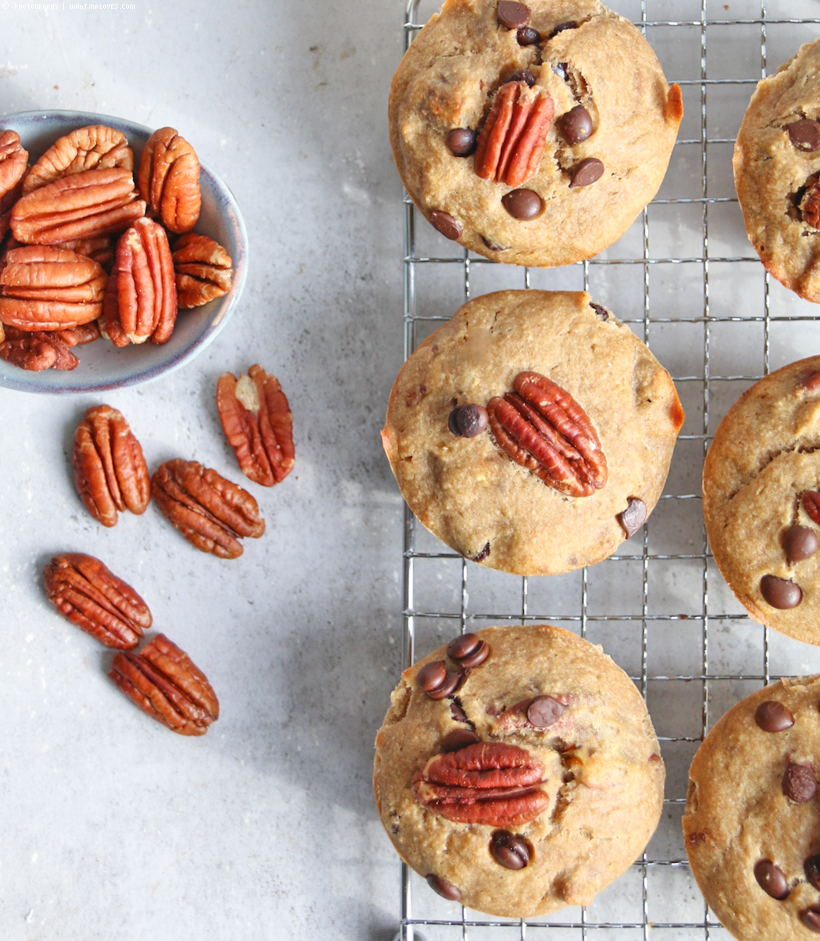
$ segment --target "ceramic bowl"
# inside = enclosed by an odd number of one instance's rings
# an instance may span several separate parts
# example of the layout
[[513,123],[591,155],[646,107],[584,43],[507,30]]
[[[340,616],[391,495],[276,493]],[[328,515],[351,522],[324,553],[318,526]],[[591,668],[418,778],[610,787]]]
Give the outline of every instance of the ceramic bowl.
[[[206,165],[201,163],[200,182],[203,209],[194,231],[210,236],[225,247],[233,262],[233,282],[229,293],[198,308],[180,311],[171,340],[159,346],[150,342],[118,348],[105,338],[73,349],[81,363],[72,371],[45,370],[31,373],[0,359],[0,387],[36,393],[83,393],[141,384],[164,375],[188,362],[210,343],[225,326],[242,293],[247,274],[247,234],[239,209],[231,191]],[[61,136],[86,125],[102,124],[118,129],[125,134],[134,152],[136,173],[143,147],[153,130],[138,124],[108,115],[67,111],[31,111],[0,117],[0,129],[11,129],[18,133],[32,163]]]

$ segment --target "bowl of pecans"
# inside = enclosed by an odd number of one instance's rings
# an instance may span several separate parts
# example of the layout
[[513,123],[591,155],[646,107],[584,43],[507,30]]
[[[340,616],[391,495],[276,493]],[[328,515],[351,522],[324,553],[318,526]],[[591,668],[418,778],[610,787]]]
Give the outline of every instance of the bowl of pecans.
[[24,112],[0,118],[0,387],[40,393],[80,393],[145,383],[186,363],[218,335],[237,304],[247,276],[247,234],[238,206],[228,187],[200,161],[192,145],[173,128],[151,129],[119,118],[83,112]]

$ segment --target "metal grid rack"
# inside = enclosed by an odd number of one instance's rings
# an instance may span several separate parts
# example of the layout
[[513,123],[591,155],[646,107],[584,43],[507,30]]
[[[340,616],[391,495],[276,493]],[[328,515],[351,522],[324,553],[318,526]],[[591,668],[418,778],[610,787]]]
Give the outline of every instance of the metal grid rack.
[[[617,554],[592,569],[550,578],[519,578],[488,571],[445,549],[405,508],[403,660],[406,666],[460,631],[495,623],[556,623],[600,644],[632,676],[648,703],[668,767],[662,823],[640,860],[587,908],[568,909],[546,919],[525,921],[488,917],[437,897],[402,863],[400,938],[581,941],[593,936],[604,941],[663,938],[668,940],[729,937],[703,901],[687,865],[680,828],[690,759],[712,723],[736,701],[777,676],[820,671],[818,652],[753,624],[725,586],[710,555],[701,513],[700,476],[703,459],[719,420],[739,394],[772,369],[806,355],[820,336],[815,308],[769,280],[746,238],[731,179],[731,153],[740,120],[757,81],[820,33],[816,2],[807,0],[612,0],[611,7],[637,24],[658,54],[669,81],[677,80],[684,94],[685,118],[661,192],[621,240],[593,260],[549,271],[500,265],[445,242],[422,220],[405,194],[404,297],[405,357],[469,297],[505,287],[587,289],[644,339],[671,372],[687,413],[666,490],[650,520]],[[419,0],[407,0],[404,28],[406,47],[419,29]],[[743,18],[728,19],[730,8],[743,11]]]

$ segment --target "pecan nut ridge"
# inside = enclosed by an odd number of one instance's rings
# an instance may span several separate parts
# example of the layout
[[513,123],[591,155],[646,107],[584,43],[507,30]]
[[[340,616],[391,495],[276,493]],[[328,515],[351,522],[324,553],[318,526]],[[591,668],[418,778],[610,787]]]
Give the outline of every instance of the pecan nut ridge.
[[414,792],[420,803],[433,812],[455,822],[492,825],[497,827],[519,825],[534,819],[548,807],[549,797],[540,787],[544,779],[544,765],[524,748],[499,742],[479,742],[458,750],[433,756],[413,778]]
[[537,173],[554,113],[554,104],[550,95],[538,88],[530,88],[526,81],[510,81],[499,89],[491,111],[478,138],[474,160],[475,171],[479,177],[516,187]]
[[68,620],[107,646],[123,649],[134,648],[152,622],[150,610],[134,589],[116,576],[99,559],[80,553],[66,553],[53,558],[44,571],[44,582],[48,598]]
[[232,261],[225,248],[212,239],[189,231],[174,242],[172,254],[180,309],[188,309],[203,305],[216,298],[224,295],[231,289],[233,272]]
[[[40,371],[50,368],[61,371],[71,371],[79,365],[79,359],[69,350],[69,343],[59,336],[59,332],[27,332],[19,331],[20,335],[3,339],[3,327],[0,323],[0,358],[18,367],[28,371]],[[15,328],[8,327],[9,332]],[[61,331],[67,333],[71,331]]]
[[121,167],[129,171],[133,171],[133,154],[124,133],[104,125],[93,125],[76,129],[67,135],[58,139],[34,164],[23,182],[23,195],[62,177],[91,169],[102,169]]
[[514,461],[532,471],[548,485],[562,493],[575,497],[589,496],[605,485],[607,478],[607,464],[597,434],[585,412],[569,393],[549,379],[535,372],[521,372],[514,379],[514,392],[492,398],[487,406],[491,430],[499,446]]
[[0,130],[0,197],[12,191],[22,179],[26,171],[28,160],[28,152],[22,147],[18,133],[11,130]]
[[138,172],[137,181],[140,194],[155,217],[160,218],[167,229],[175,233],[183,233],[193,229],[199,217],[201,206],[201,196],[199,182],[200,166],[194,148],[171,127],[164,127],[154,132],[147,142],[143,151]]

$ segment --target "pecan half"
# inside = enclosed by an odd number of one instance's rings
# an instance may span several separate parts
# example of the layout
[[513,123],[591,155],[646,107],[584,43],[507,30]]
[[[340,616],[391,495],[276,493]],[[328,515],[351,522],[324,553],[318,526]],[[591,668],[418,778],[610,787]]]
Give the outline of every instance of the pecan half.
[[413,785],[417,800],[430,810],[452,821],[501,827],[519,825],[535,819],[549,804],[549,796],[538,786],[543,782],[544,768],[541,762],[524,749],[505,743],[480,742],[458,750],[433,756],[413,778]]
[[110,275],[104,302],[105,329],[108,336],[119,348],[131,342],[138,344],[150,339],[156,344],[166,343],[172,335],[178,310],[173,263],[166,233],[162,227],[148,218],[140,218],[123,234],[117,245],[115,266]]
[[47,597],[69,621],[107,646],[123,649],[134,648],[152,622],[151,613],[144,601],[129,585],[115,575],[98,559],[81,553],[66,553],[54,557],[44,571],[44,580]]
[[144,512],[150,499],[151,490],[147,467],[140,445],[122,414],[108,405],[101,405],[88,409],[74,436],[72,455],[75,487],[83,503],[95,519],[107,527],[115,526],[118,518],[117,511],[123,512],[127,509],[138,515]]
[[539,166],[554,112],[554,104],[550,95],[538,88],[530,88],[524,80],[504,84],[498,91],[492,109],[478,138],[474,161],[475,170],[479,177],[516,187],[536,174]]
[[244,550],[237,539],[244,537],[258,538],[264,533],[265,523],[260,517],[256,500],[245,490],[222,477],[214,470],[205,468],[197,462],[174,459],[159,466],[152,479],[152,491],[158,507],[184,537],[202,551],[213,553],[222,558],[237,558]]
[[495,397],[487,404],[490,426],[498,444],[513,461],[527,468],[556,490],[577,497],[588,496],[605,485],[607,478],[607,463],[597,435],[585,412],[572,396],[551,380],[534,372],[522,372],[517,375],[513,383],[515,392]]
[[60,330],[89,322],[100,316],[106,279],[104,270],[95,261],[70,251],[47,246],[26,246],[7,250],[0,271],[0,321],[23,330]]
[[162,634],[158,634],[140,653],[118,653],[114,658],[109,676],[120,689],[138,706],[149,715],[173,731],[183,735],[204,735],[211,723],[217,720],[219,713],[218,700],[205,674],[193,664],[188,655]]
[[103,125],[94,125],[77,129],[56,141],[33,165],[23,184],[23,193],[26,194],[44,185],[51,183],[60,178],[88,170],[120,167],[131,173],[133,169],[133,154],[124,133]]
[[292,435],[292,418],[287,400],[276,377],[269,374],[258,364],[249,368],[249,376],[241,375],[238,381],[233,374],[225,373],[218,380],[216,397],[221,423],[228,441],[234,449],[241,469],[248,478],[264,486],[272,486],[282,480],[292,471],[295,453]]
[[21,146],[19,134],[11,130],[2,130],[0,134],[0,198],[15,188],[25,173],[28,161],[28,152]]
[[811,178],[807,181],[807,188],[800,202],[799,206],[803,220],[810,227],[816,229],[820,229],[820,177],[816,176]]
[[189,143],[172,128],[166,127],[154,132],[148,140],[142,154],[137,179],[140,195],[148,204],[152,213],[162,221],[166,228],[175,233],[182,233],[191,230],[199,218],[201,203],[199,180],[200,166],[195,152]]
[[187,309],[200,306],[228,292],[232,282],[232,261],[226,250],[218,243],[207,237],[191,232],[180,237],[174,244],[172,254],[180,309]]
[[24,243],[53,244],[81,238],[93,238],[122,232],[136,219],[145,214],[145,203],[138,199],[131,172],[123,168],[89,170],[63,177],[32,191],[17,201],[11,212],[11,227],[15,238]]
[[[79,360],[69,349],[70,344],[66,343],[59,334],[63,332],[67,333],[71,331],[39,332],[27,332],[19,331],[17,335],[3,340],[3,329],[0,323],[0,358],[20,368],[30,371],[40,371],[50,368],[63,371],[71,371],[79,365]],[[8,327],[9,332],[15,328]]]

